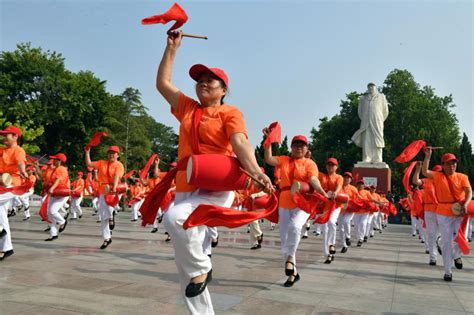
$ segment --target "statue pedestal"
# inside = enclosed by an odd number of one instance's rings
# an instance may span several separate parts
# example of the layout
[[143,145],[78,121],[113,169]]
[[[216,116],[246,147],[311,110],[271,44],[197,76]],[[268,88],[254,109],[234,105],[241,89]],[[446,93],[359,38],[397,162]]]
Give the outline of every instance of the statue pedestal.
[[385,162],[375,163],[359,162],[353,167],[352,173],[356,178],[357,174],[359,179],[364,179],[366,185],[368,186],[373,185],[377,187],[377,191],[380,191],[386,194],[389,191],[391,191],[391,171],[388,164],[384,163]]

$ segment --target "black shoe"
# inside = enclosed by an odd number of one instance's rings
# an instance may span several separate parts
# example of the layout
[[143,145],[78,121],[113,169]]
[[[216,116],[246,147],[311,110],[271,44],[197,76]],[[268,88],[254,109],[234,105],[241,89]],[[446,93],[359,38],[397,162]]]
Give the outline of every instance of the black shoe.
[[3,230],[0,232],[0,238],[2,238],[7,235],[7,231],[5,229],[1,229]]
[[412,234],[412,237],[415,237],[416,235],[417,234]]
[[262,248],[261,247],[261,245],[259,244],[255,244],[249,249],[254,250]]
[[82,217],[82,215],[78,215],[80,216],[77,218],[81,219]]
[[115,226],[115,222],[114,217],[111,221],[109,218],[109,228],[111,231],[114,230]]
[[45,232],[50,231],[50,227],[49,226],[43,231]]
[[68,221],[67,218],[65,222],[65,223],[59,227],[59,231],[58,229],[59,233],[60,233],[64,231],[67,225]]
[[373,238],[375,236],[373,235],[371,233],[370,238]]
[[341,253],[346,253],[348,249],[347,247],[343,247],[341,250]]
[[346,244],[347,246],[351,246],[351,242],[350,238],[346,238]]
[[136,219],[132,219],[131,222],[135,222],[139,220]]
[[368,239],[366,235],[363,240],[363,242],[367,242]]
[[166,230],[164,233],[165,235],[169,235],[169,234]]
[[319,232],[315,232],[315,235],[318,236],[322,233]]
[[259,240],[257,240],[259,245],[261,245],[263,241],[263,232],[258,239]]
[[211,243],[211,247],[214,248],[218,246],[218,242],[219,238],[218,236],[215,242],[213,240]]
[[171,240],[171,238],[168,234],[168,236],[165,240],[165,242],[170,242]]
[[308,227],[306,227],[306,231],[309,231],[310,230],[310,226]]
[[57,237],[59,236],[53,236],[49,238],[44,240],[45,241],[52,241],[59,238]]
[[423,240],[420,241],[422,244],[426,242]]
[[382,234],[382,229],[381,230],[380,228],[379,233]]
[[[295,266],[293,262],[289,261],[288,260],[285,264],[285,275],[290,276],[294,274],[294,270],[295,270],[294,268]],[[286,268],[287,263],[288,264],[290,264],[294,267],[292,269]]]
[[445,280],[443,281],[451,282],[452,280],[452,274],[445,274],[443,279]]
[[463,267],[462,259],[460,258],[458,258],[454,260],[455,266],[458,269],[462,269]]
[[300,280],[300,276],[298,272],[296,275],[292,275],[293,277],[293,282],[292,280],[291,282],[289,277],[285,283],[284,282],[284,287],[291,287],[295,284],[294,283]]
[[361,247],[363,242],[360,240],[359,240],[357,244],[357,247]]
[[30,219],[30,217],[26,217],[22,220],[25,221],[26,221]]
[[430,260],[429,265],[432,266],[436,266],[436,261],[432,260]]
[[440,245],[439,242],[441,238],[439,235],[436,241],[437,247],[437,249],[439,254],[442,255],[442,250]]
[[194,283],[190,282],[187,286],[185,290],[185,296],[189,298],[195,297],[201,294],[206,288],[208,283],[212,282],[212,268],[208,273],[206,278],[204,282],[198,283]]
[[307,239],[309,237],[307,235],[303,235],[302,238],[303,239]]
[[210,258],[212,258],[212,254],[210,254],[206,255]]
[[425,254],[429,254],[429,250],[425,250]]
[[152,233],[156,233],[158,230],[158,228],[153,228],[151,232]]
[[161,215],[157,218],[158,223],[161,223],[163,219],[163,214]]
[[334,245],[330,245],[329,248],[329,253],[333,255],[334,254],[336,253],[336,249]]
[[323,263],[328,264],[330,264],[332,262],[332,258],[331,255],[328,255],[326,261]]
[[104,249],[108,247],[112,242],[112,241],[111,237],[110,239],[104,241],[104,242],[100,247],[100,249]]
[[9,250],[1,253],[3,253],[3,256],[0,256],[0,261],[1,261],[14,254],[14,251],[13,250]]

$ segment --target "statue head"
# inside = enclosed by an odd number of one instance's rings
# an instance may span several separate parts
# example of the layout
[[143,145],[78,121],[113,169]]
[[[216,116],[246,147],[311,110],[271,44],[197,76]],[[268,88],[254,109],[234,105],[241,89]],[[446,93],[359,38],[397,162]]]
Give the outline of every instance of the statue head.
[[373,83],[369,83],[367,86],[367,90],[369,95],[374,95],[378,92],[377,90],[377,86]]

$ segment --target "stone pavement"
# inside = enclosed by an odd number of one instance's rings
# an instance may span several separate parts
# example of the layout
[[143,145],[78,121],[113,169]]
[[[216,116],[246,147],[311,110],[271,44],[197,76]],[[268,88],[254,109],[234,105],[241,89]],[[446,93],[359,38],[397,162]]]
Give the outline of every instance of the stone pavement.
[[[265,235],[262,250],[251,251],[245,227],[231,230],[220,228],[219,245],[212,255],[214,280],[209,286],[216,314],[451,314],[474,314],[474,255],[463,257],[464,270],[454,269],[452,283],[443,282],[442,258],[435,267],[428,266],[428,256],[417,237],[412,237],[408,226],[391,225],[360,248],[351,246],[346,254],[337,254],[333,263],[325,266],[321,248],[322,237],[312,234],[301,242],[297,255],[299,271],[303,279],[291,289],[281,286],[286,279],[283,262],[280,255],[278,230],[270,231],[267,221],[263,226]],[[98,249],[102,242],[96,217],[92,217],[90,209],[86,209],[82,220],[72,221],[55,242],[43,242],[50,235],[43,231],[46,226],[36,215],[26,222],[18,215],[10,219],[12,230],[15,255],[0,263],[0,314],[188,314],[179,293],[172,245],[164,242],[163,227],[155,234],[150,233],[151,228],[141,228],[139,222],[130,222],[130,212],[119,212],[112,244],[104,251]]]

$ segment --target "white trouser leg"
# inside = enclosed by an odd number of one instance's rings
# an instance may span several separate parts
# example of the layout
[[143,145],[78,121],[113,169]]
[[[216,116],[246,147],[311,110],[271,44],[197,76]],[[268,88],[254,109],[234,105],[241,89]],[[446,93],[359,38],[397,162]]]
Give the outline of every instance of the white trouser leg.
[[428,245],[428,249],[430,253],[430,261],[436,261],[438,252],[437,250],[436,241],[438,231],[438,227],[437,218],[436,212],[429,211],[425,211],[425,218],[427,229],[426,242]]
[[153,224],[153,228],[159,229],[158,228],[158,217],[161,216],[162,212],[161,208],[160,210],[159,208],[155,219]]
[[412,235],[416,235],[417,222],[417,218],[413,216],[411,216],[411,223],[412,231]]
[[452,217],[440,215],[438,213],[437,218],[438,224],[440,228],[443,241],[443,261],[445,274],[451,274],[452,270],[453,259],[460,257],[460,253],[459,246],[454,241],[459,229],[460,224],[462,219],[461,217]]
[[48,220],[52,223],[49,224],[50,228],[50,234],[53,238],[53,236],[57,236],[58,234],[57,224],[61,225],[65,223],[65,219],[63,217],[59,212],[59,211],[67,198],[68,197],[54,197],[50,196],[49,199],[47,211],[48,216]]
[[73,217],[75,218],[78,216],[82,216],[81,202],[82,202],[83,197],[79,197],[77,198],[72,198],[71,205],[73,212]]
[[[176,204],[168,210],[164,216],[163,222],[170,235],[175,252],[175,261],[178,270],[183,296],[185,287],[189,282],[194,277],[208,273],[212,268],[211,260],[203,251],[203,242],[207,228],[206,226],[193,227],[186,230],[183,229],[183,224],[189,216],[196,208],[199,204],[212,204],[227,207],[231,206],[234,199],[234,192],[201,192],[198,190],[190,195],[188,198],[183,200],[177,193],[175,198]],[[189,310],[193,314],[212,314],[214,313],[208,288],[203,293],[193,298],[184,297],[185,302]]]
[[365,232],[365,236],[368,237],[371,235],[373,236],[373,234],[372,221],[374,217],[374,213],[369,213],[367,218],[367,222]]
[[98,210],[98,202],[99,198],[97,197],[93,197],[92,200],[92,206],[95,212],[99,211]]
[[217,228],[215,227],[205,227],[207,228],[205,234],[204,240],[202,245],[203,247],[203,252],[207,255],[211,255],[212,253],[212,242],[213,240],[217,240],[218,234]]
[[30,215],[29,206],[30,208],[29,197],[34,193],[30,191],[20,196],[20,201],[23,206],[24,213],[24,217],[29,219]]
[[466,238],[469,239],[473,238],[472,237],[474,221],[474,218],[470,218],[468,221],[468,225],[466,230],[467,232]]
[[132,212],[131,210],[131,219],[134,220],[138,220],[138,211],[140,206],[140,202],[138,201],[134,203],[133,204],[131,208]]
[[251,223],[250,224],[250,241],[252,245],[254,245],[258,244],[258,239],[262,234],[262,233],[259,222],[260,221],[256,220]]
[[336,223],[339,217],[341,210],[340,208],[336,208],[332,213],[328,222],[327,221],[328,231],[328,242],[327,244],[328,246],[337,244],[336,243],[337,227]]
[[351,237],[351,220],[353,219],[354,215],[354,213],[352,212],[348,212],[344,214],[342,224],[344,232],[344,241],[345,243],[345,239],[350,239]]
[[105,197],[102,193],[99,197],[98,204],[98,208],[99,216],[101,223],[101,230],[102,236],[104,240],[107,240],[111,238],[111,235],[109,225],[109,220],[113,215],[114,207],[108,205],[105,200]]
[[[11,238],[11,234],[10,229],[8,218],[8,210],[10,207],[12,202],[6,198],[2,198],[3,200],[4,201],[0,201],[0,231],[5,230],[7,233],[4,237],[0,238],[0,250],[1,252],[5,252],[13,249]],[[1,195],[0,198],[2,197]],[[2,196],[5,197],[7,196]]]
[[296,266],[296,253],[301,237],[301,231],[303,226],[308,219],[310,215],[306,212],[298,208],[290,209],[279,208],[280,220],[280,237],[282,241],[282,251],[285,262],[287,261],[289,257],[293,257],[293,261]]
[[356,235],[358,241],[363,241],[366,231],[367,223],[369,215],[368,213],[356,213],[354,217],[355,221]]

